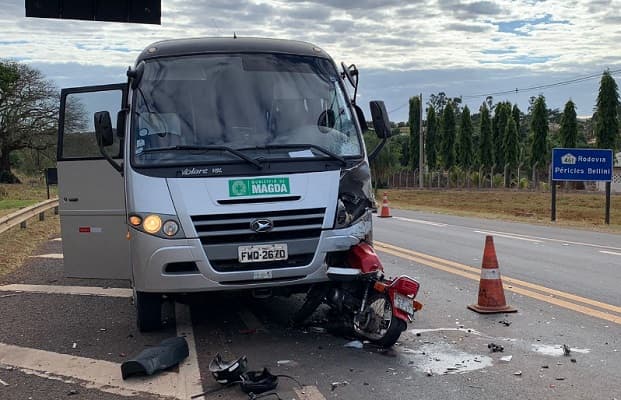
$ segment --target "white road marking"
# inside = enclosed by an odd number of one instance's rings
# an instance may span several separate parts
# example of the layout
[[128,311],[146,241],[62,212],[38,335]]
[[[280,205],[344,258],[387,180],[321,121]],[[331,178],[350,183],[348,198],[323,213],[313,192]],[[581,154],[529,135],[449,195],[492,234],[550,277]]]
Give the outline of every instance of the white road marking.
[[487,231],[482,231],[476,230],[473,232],[487,235],[491,235],[501,237],[512,239],[527,241],[537,243],[542,243],[540,242],[542,241],[533,239],[507,234],[502,234],[497,232]]
[[600,253],[608,254],[612,255],[616,255],[621,256],[621,253],[617,252],[607,251],[602,251],[604,250],[600,251]]
[[178,392],[178,374],[170,372],[163,372],[153,377],[133,377],[125,382],[121,376],[120,364],[112,362],[70,355],[0,343],[0,364],[14,367],[27,374],[32,374],[46,378],[65,381],[72,378],[80,381],[85,387],[128,397],[136,397],[138,393],[148,393],[163,396],[176,397]]
[[[178,303],[176,303],[175,308],[177,335],[185,337],[189,350],[189,355],[179,366],[179,370],[176,397],[180,399],[188,399],[192,396],[203,392],[195,342],[192,326],[190,310],[189,306]],[[200,400],[204,399],[204,396],[195,397]]]
[[299,400],[327,400],[321,393],[316,386],[304,386],[301,388],[294,388],[295,393],[299,398]]
[[565,244],[570,244],[591,247],[605,249],[616,250],[621,251],[621,248],[612,246],[601,245],[589,243],[572,241],[557,239],[542,237],[526,235],[504,232],[493,231],[485,231],[489,234],[500,236],[503,235],[509,235],[513,237],[520,237],[526,239],[528,238],[532,240],[550,241]]
[[107,297],[113,297],[130,298],[133,294],[131,289],[121,288],[106,288],[96,287],[74,286],[33,285],[20,284],[12,284],[0,286],[0,292],[4,292],[9,291],[14,292],[51,294],[74,295],[100,296]]
[[61,253],[49,253],[51,254],[32,255],[28,257],[33,258],[46,258],[59,259],[63,259],[64,257],[65,256]]
[[423,224],[435,226],[440,227],[444,227],[448,225],[449,224],[433,222],[429,221],[399,217],[392,217],[395,219],[404,221],[409,222]]

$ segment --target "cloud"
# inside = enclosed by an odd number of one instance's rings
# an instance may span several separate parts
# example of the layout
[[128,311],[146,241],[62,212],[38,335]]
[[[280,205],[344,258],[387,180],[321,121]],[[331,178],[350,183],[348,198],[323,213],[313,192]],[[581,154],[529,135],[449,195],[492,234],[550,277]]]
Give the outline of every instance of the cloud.
[[[162,2],[162,26],[84,21],[72,21],[25,18],[23,0],[4,0],[0,17],[0,59],[9,58],[39,66],[62,86],[75,86],[71,81],[103,83],[105,77],[117,82],[143,49],[152,42],[165,39],[204,36],[257,36],[304,40],[324,48],[338,62],[355,63],[363,73],[361,82],[378,84],[363,88],[370,97],[391,96],[387,103],[399,102],[420,90],[471,92],[476,88],[489,86],[485,80],[493,78],[493,85],[505,87],[504,78],[510,88],[518,77],[527,85],[543,76],[551,78],[597,72],[606,67],[617,68],[621,62],[615,55],[621,35],[618,27],[621,21],[616,11],[621,9],[621,0],[418,0],[405,2],[400,0],[167,0]],[[471,76],[481,76],[477,82],[470,82]]]

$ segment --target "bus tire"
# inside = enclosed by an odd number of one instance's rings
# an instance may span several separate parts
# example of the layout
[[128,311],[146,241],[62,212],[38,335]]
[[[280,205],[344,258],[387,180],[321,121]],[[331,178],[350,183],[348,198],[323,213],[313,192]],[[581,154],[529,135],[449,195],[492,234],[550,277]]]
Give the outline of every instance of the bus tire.
[[161,294],[157,293],[140,292],[136,292],[135,301],[136,305],[137,323],[138,330],[141,332],[148,332],[160,329],[162,325],[161,315],[162,305],[162,299]]

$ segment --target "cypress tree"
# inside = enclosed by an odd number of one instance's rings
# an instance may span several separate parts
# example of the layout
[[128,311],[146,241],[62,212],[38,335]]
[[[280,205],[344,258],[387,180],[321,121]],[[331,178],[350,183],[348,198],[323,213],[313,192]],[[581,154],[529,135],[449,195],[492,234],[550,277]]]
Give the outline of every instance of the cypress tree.
[[458,141],[459,145],[458,158],[458,164],[465,169],[469,169],[473,164],[473,151],[472,147],[473,127],[469,108],[465,106],[462,113]]
[[419,149],[420,127],[420,105],[421,107],[420,97],[415,96],[410,98],[409,103],[409,118],[408,122],[410,131],[409,154],[409,161],[412,171],[417,169],[419,165]]
[[489,110],[485,103],[480,108],[481,119],[480,130],[479,155],[479,161],[481,166],[485,168],[491,167],[493,163],[493,157],[492,130]]
[[577,128],[577,119],[574,102],[570,99],[566,104],[561,118],[560,131],[560,135],[561,147],[568,148],[575,148],[577,144],[578,131]]
[[511,105],[507,101],[497,104],[494,119],[495,123],[494,128],[494,161],[497,167],[503,168],[505,163],[503,146],[505,133],[508,120],[509,120],[511,112]]
[[442,127],[441,150],[442,162],[445,169],[451,169],[456,163],[455,145],[456,135],[456,125],[452,102],[448,102],[444,109],[442,116]]
[[518,162],[519,150],[519,141],[517,129],[514,118],[510,118],[505,131],[503,147],[504,147],[504,159],[506,164],[511,168],[517,167]]
[[598,148],[615,150],[618,140],[619,133],[618,118],[619,97],[617,84],[608,71],[605,71],[602,76],[597,101],[596,110],[595,133]]
[[437,164],[437,140],[438,122],[436,114],[434,107],[430,105],[427,111],[427,128],[425,140],[425,152],[427,164],[430,169],[434,169]]
[[518,137],[520,142],[523,142],[525,138],[522,134],[521,130],[520,119],[521,112],[517,105],[518,104],[514,104],[511,113],[511,115],[516,125],[516,129],[518,133]]
[[540,94],[535,101],[533,106],[533,110],[530,128],[532,138],[530,155],[531,157],[531,166],[534,166],[537,162],[537,169],[541,170],[546,167],[548,159],[547,138],[548,132],[547,109],[544,96]]

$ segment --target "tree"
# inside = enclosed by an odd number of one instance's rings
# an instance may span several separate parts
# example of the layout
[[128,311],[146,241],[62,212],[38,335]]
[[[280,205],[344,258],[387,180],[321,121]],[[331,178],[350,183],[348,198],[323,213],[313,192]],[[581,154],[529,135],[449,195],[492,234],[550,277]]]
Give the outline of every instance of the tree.
[[458,149],[458,164],[465,169],[469,169],[473,164],[473,151],[472,147],[473,127],[470,112],[468,106],[465,106],[462,112],[460,128],[459,127]]
[[491,167],[493,163],[493,154],[492,133],[489,109],[485,103],[480,108],[481,119],[480,130],[479,153],[479,161],[481,166],[485,168]]
[[537,163],[537,169],[545,168],[548,160],[548,156],[547,139],[548,131],[547,110],[544,96],[540,94],[533,103],[533,109],[530,129],[531,131],[531,149],[530,153],[531,157],[531,165],[534,169]]
[[429,169],[434,169],[437,164],[437,141],[438,121],[434,107],[430,105],[427,111],[427,125],[425,141],[425,153],[427,165]]
[[[391,175],[399,169],[399,163],[400,153],[399,149],[392,141],[388,141],[375,159],[371,162],[370,167],[374,184],[381,187],[385,187],[388,183],[388,180]],[[367,149],[374,149],[378,144],[380,140],[373,131],[368,131],[364,133],[364,140]]]
[[522,134],[521,129],[520,122],[521,112],[517,105],[518,104],[514,104],[511,113],[511,115],[516,125],[516,129],[518,133],[518,137],[520,142],[523,142],[525,138]]
[[618,112],[618,108],[620,104],[617,84],[608,71],[604,71],[600,83],[600,87],[597,99],[595,129],[595,134],[598,148],[615,150],[617,145],[619,133]]
[[443,167],[448,170],[452,168],[455,164],[456,158],[455,150],[456,130],[456,123],[452,103],[448,102],[445,107],[442,116],[442,122],[441,155]]
[[20,182],[11,170],[11,155],[14,151],[22,149],[46,149],[54,145],[56,137],[58,114],[58,92],[51,82],[45,80],[42,74],[37,70],[24,64],[0,61],[0,89],[2,93],[0,97],[0,182],[11,183]]
[[560,135],[560,143],[561,147],[566,148],[575,148],[577,143],[578,135],[577,123],[577,119],[574,102],[570,99],[566,104],[561,118]]
[[444,92],[440,92],[436,95],[437,94],[431,94],[428,101],[428,105],[434,108],[436,112],[437,110],[438,115],[442,115],[444,108],[449,100]]
[[408,120],[410,132],[409,157],[409,163],[412,170],[416,170],[419,165],[419,148],[421,113],[421,100],[420,96],[410,97],[409,104],[409,120]]
[[[504,138],[503,148],[504,152],[504,158],[505,164],[509,166],[509,171],[514,168],[517,167],[519,155],[519,137],[514,118],[509,118],[506,128]],[[510,183],[510,173],[506,178],[505,183],[505,187],[509,187]]]
[[493,145],[494,163],[501,168],[505,165],[503,147],[504,139],[504,135],[506,128],[507,122],[510,117],[511,109],[511,104],[508,102],[504,102],[497,104],[493,120]]

